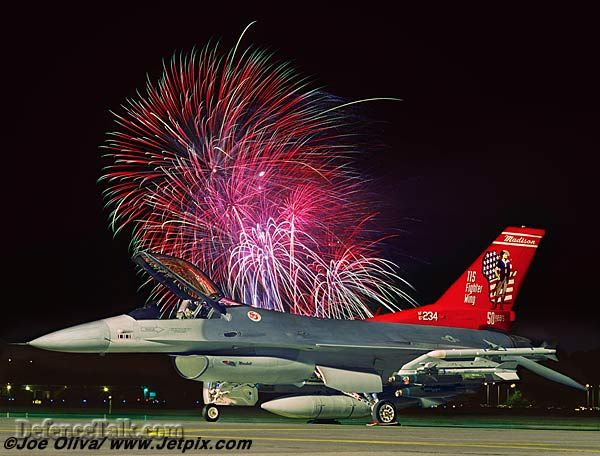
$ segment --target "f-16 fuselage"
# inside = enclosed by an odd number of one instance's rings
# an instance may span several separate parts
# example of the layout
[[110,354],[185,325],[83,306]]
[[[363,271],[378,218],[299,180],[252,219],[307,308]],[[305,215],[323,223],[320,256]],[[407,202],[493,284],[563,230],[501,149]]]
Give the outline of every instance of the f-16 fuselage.
[[176,319],[138,320],[128,315],[122,315],[93,322],[58,331],[31,341],[29,345],[48,350],[84,353],[165,353],[182,355],[199,354],[206,355],[279,357],[304,363],[377,373],[388,376],[402,364],[432,350],[466,348],[490,348],[491,344],[506,348],[531,346],[525,339],[512,337],[501,332],[444,327],[428,327],[417,325],[312,318],[240,306],[229,308],[227,315],[215,315],[209,319]]

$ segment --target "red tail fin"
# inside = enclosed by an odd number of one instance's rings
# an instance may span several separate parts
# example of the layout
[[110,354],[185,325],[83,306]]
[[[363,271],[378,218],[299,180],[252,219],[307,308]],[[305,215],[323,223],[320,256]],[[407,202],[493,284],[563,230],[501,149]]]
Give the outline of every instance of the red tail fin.
[[433,304],[390,314],[380,315],[369,319],[375,321],[457,327],[473,329],[496,329],[508,331],[515,318],[515,314],[512,309],[528,269],[545,231],[540,229],[508,227],[498,237],[439,299]]

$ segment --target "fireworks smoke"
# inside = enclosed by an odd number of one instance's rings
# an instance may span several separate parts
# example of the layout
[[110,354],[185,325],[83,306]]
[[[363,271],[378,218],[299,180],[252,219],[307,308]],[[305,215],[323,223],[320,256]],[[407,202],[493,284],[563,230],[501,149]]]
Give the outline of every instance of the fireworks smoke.
[[[149,250],[183,258],[207,272],[232,298],[253,306],[306,315],[333,318],[363,318],[371,315],[369,305],[382,305],[391,310],[399,310],[399,301],[414,302],[403,290],[406,286],[393,263],[377,256],[376,243],[364,226],[374,215],[363,196],[364,180],[350,167],[351,155],[358,151],[350,144],[351,121],[340,101],[316,88],[292,70],[289,64],[274,61],[272,55],[257,49],[238,50],[238,46],[223,56],[216,47],[175,55],[164,67],[162,77],[155,83],[148,81],[145,93],[128,100],[120,114],[114,114],[118,128],[109,134],[106,145],[110,162],[104,174],[106,204],[111,210],[111,227],[117,232],[126,226],[132,230],[135,250]],[[163,312],[172,312],[173,303],[158,291],[163,300]]]

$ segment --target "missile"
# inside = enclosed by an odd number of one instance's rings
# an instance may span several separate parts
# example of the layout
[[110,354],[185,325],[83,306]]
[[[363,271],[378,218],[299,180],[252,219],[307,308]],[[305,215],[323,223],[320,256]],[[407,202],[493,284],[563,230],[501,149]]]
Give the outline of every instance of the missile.
[[272,413],[289,418],[316,419],[340,419],[362,417],[367,416],[371,414],[371,408],[369,404],[351,397],[342,395],[332,396],[318,396],[295,396],[276,399],[262,404],[261,408]]

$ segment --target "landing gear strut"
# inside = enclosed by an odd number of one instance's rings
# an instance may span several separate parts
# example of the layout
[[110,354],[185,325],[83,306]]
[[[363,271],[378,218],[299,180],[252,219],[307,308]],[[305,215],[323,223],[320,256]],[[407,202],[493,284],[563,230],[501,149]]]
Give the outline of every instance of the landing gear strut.
[[220,411],[218,407],[214,404],[208,404],[203,407],[202,411],[202,415],[206,421],[210,422],[214,422],[218,420],[220,417]]
[[202,410],[202,415],[207,421],[212,422],[216,421],[220,418],[222,406],[254,406],[258,400],[258,390],[255,384],[245,384],[226,382],[205,382],[203,385],[203,402],[206,404]]

